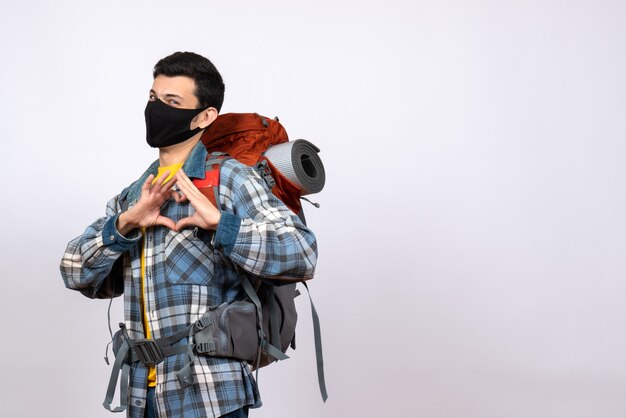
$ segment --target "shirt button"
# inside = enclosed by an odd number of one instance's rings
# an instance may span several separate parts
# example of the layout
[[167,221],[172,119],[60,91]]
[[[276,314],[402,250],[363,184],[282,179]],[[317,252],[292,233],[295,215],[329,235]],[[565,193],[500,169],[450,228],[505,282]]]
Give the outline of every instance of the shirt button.
[[115,236],[114,235],[110,235],[109,239],[112,241],[116,240],[115,239]]

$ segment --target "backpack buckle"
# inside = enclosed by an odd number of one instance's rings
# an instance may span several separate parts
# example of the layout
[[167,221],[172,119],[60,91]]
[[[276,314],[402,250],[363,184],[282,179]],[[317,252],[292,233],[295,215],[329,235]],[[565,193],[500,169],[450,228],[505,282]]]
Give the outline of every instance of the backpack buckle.
[[142,339],[133,341],[133,348],[138,359],[142,363],[147,366],[154,366],[162,361],[163,361],[164,357],[162,351],[155,341],[151,339]]
[[196,352],[199,354],[206,354],[210,355],[214,354],[216,350],[216,346],[214,342],[210,341],[206,341],[208,342],[197,343],[195,346]]
[[267,185],[270,190],[277,184],[272,176],[272,173],[267,161],[268,160],[263,160],[258,162],[257,166],[257,170],[259,174],[263,179]]
[[206,313],[205,313],[195,322],[194,327],[196,331],[200,331],[209,326],[213,324],[212,318]]

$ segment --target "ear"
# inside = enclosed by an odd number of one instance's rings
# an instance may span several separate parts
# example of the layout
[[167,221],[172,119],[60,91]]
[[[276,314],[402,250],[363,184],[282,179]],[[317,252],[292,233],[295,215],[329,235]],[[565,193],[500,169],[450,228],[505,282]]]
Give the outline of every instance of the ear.
[[218,111],[213,107],[209,107],[200,113],[196,118],[197,127],[203,129],[210,125],[210,124],[214,122],[218,115]]

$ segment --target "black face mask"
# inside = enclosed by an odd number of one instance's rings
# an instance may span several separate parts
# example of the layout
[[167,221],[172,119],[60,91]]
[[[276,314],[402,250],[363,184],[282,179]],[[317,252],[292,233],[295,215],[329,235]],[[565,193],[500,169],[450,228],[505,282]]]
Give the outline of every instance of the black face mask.
[[204,109],[182,109],[171,107],[157,99],[153,101],[149,101],[145,109],[146,133],[146,138],[147,142],[151,147],[156,148],[166,147],[180,143],[190,138],[202,130],[202,128],[196,128],[190,131],[190,125],[192,121]]

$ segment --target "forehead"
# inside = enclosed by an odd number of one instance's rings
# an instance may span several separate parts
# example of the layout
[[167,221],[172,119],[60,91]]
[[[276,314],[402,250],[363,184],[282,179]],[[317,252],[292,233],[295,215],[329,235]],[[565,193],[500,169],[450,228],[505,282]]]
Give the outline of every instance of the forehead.
[[178,76],[170,77],[162,75],[158,75],[153,82],[152,89],[158,96],[171,95],[177,95],[184,98],[195,98],[195,82],[192,78],[184,76]]

